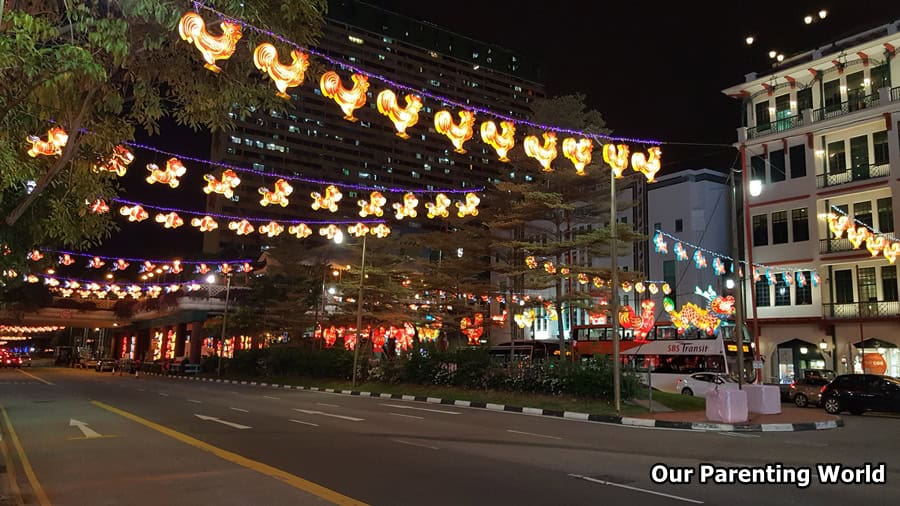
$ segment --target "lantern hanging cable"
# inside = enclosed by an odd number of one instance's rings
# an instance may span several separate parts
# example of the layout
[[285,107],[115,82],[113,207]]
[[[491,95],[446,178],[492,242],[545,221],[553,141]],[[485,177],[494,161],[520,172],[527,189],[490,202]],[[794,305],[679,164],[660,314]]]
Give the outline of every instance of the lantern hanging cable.
[[174,212],[181,215],[201,217],[206,216],[228,220],[234,220],[238,221],[245,220],[249,222],[266,223],[273,221],[280,223],[293,224],[322,225],[338,225],[362,223],[367,224],[377,224],[386,223],[385,219],[361,219],[339,220],[313,220],[293,219],[289,220],[278,217],[258,217],[229,215],[182,209],[159,206],[118,198],[117,197],[108,199],[112,202],[129,206],[140,206],[146,209],[165,212]]
[[872,233],[877,236],[881,236],[887,239],[900,242],[900,239],[898,239],[891,233],[880,232],[871,226],[855,218],[850,217],[849,213],[845,212],[835,205],[831,205],[831,210],[842,216],[846,217],[850,219],[855,223],[860,226],[862,226],[868,230]]
[[239,18],[224,13],[199,1],[193,1],[194,11],[206,10],[225,20],[240,25],[244,28],[273,38],[286,45],[298,50],[303,51],[335,65],[384,83],[392,87],[422,96],[460,109],[472,111],[487,116],[547,131],[551,131],[586,137],[598,137],[610,142],[622,142],[653,145],[665,144],[656,140],[606,135],[542,124],[503,114],[469,104],[465,104],[450,98],[424,90],[420,90],[408,85],[394,81],[384,76],[344,62],[315,49],[304,47],[272,31],[257,27]]
[[167,259],[157,259],[135,258],[120,256],[107,256],[103,255],[61,250],[57,250],[41,248],[40,251],[53,254],[75,256],[85,258],[92,258],[96,257],[101,259],[114,261],[119,260],[124,260],[133,263],[141,263],[148,262],[161,265],[170,264],[177,261],[183,265],[192,265],[205,264],[210,265],[233,264],[253,263],[257,260],[251,259],[193,260]]
[[322,180],[299,176],[292,176],[232,165],[168,151],[148,145],[135,142],[122,142],[123,145],[152,152],[185,160],[245,173],[249,173],[268,178],[280,178],[290,181],[296,181],[325,186],[332,185],[348,189],[368,191],[378,191],[386,193],[418,193],[422,194],[482,192],[484,187],[457,189],[425,189],[394,187],[385,187],[373,185],[365,185],[336,181]]

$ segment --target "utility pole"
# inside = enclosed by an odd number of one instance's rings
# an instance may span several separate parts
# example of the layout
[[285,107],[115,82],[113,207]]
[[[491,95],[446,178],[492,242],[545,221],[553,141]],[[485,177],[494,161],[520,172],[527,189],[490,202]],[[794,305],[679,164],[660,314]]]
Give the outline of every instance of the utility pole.
[[362,338],[361,326],[362,324],[363,297],[364,293],[365,267],[366,241],[366,235],[363,235],[361,261],[360,279],[359,284],[357,311],[357,321],[356,328],[357,336],[354,348],[354,355],[352,379],[352,386],[355,387],[357,383],[358,363]]
[[613,375],[614,403],[616,412],[621,414],[621,378],[620,341],[618,319],[618,285],[617,258],[618,254],[617,241],[616,179],[614,172],[610,171],[611,182],[610,193],[610,223],[611,235],[610,240],[611,246],[610,251],[611,275],[610,288],[611,292],[610,301],[610,317],[612,321],[613,361]]
[[232,275],[229,273],[225,274],[226,280],[226,292],[225,303],[220,340],[220,346],[217,371],[217,375],[221,377],[224,351],[228,309],[230,293],[230,287]]
[[744,295],[743,278],[740,273],[742,267],[738,236],[739,225],[737,199],[736,171],[732,169],[729,177],[730,181],[732,212],[733,218],[731,240],[732,269],[735,277],[734,303],[735,311],[735,324],[734,337],[737,347],[737,366],[739,390],[743,388],[744,374],[743,331],[745,324],[743,301]]

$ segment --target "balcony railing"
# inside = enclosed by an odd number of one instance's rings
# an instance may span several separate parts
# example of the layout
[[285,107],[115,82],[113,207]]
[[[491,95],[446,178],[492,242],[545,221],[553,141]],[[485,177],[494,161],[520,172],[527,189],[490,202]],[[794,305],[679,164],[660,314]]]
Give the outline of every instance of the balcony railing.
[[879,96],[877,92],[866,95],[859,95],[852,97],[848,100],[839,104],[828,105],[813,111],[813,121],[817,122],[837,117],[859,110],[873,107],[879,104]]
[[823,317],[833,319],[866,318],[871,318],[900,317],[900,302],[896,301],[873,301],[869,302],[837,303],[823,303]]
[[891,102],[900,100],[900,86],[896,87],[891,88],[890,97]]
[[772,122],[764,123],[748,129],[748,138],[753,139],[761,136],[796,128],[802,124],[802,115],[798,114],[778,119]]
[[881,177],[889,176],[890,172],[890,168],[889,164],[871,164],[867,165],[860,165],[841,172],[831,172],[817,175],[817,187],[822,188],[840,185],[858,181]]
[[819,253],[844,252],[854,250],[848,238],[840,238],[838,239],[831,238],[827,239],[820,239]]

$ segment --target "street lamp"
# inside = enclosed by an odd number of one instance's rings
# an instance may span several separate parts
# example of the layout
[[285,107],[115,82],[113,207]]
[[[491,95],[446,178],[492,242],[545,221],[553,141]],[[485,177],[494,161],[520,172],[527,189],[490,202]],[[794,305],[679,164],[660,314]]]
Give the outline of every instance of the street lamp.
[[758,197],[762,192],[762,180],[752,179],[749,184],[749,191],[750,195],[754,197]]
[[[362,316],[364,289],[365,271],[366,238],[368,234],[362,233],[362,240],[361,267],[360,275],[358,296],[357,305],[357,318],[356,331],[357,335],[354,347],[354,355],[352,379],[352,386],[355,387],[357,380],[359,355],[361,346],[361,334]],[[335,242],[339,243],[343,241],[343,234],[335,235]]]
[[[230,294],[230,288],[232,273],[225,273],[224,275],[226,279],[226,291],[225,304],[220,339],[221,348],[219,351],[217,374],[220,377],[222,373],[222,359],[224,352],[224,345],[226,330],[228,309]],[[212,284],[216,281],[216,277],[212,274],[209,274],[206,279],[207,283]]]
[[[735,310],[735,319],[734,336],[737,352],[737,365],[739,389],[742,389],[744,378],[744,362],[743,343],[745,320],[743,299],[744,295],[744,286],[742,282],[738,288],[734,290]],[[732,169],[729,175],[733,220],[731,238],[732,268],[736,276],[742,280],[741,273],[742,266],[738,236],[739,226],[738,213],[736,175],[742,172]],[[761,192],[761,181],[754,180],[759,185],[755,196]],[[750,183],[751,194],[753,194],[753,182]]]

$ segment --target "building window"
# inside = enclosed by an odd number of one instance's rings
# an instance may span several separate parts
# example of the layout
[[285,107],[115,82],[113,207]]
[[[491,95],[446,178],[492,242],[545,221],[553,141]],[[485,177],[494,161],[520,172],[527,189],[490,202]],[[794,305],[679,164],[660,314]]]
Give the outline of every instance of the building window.
[[786,178],[785,155],[784,150],[777,150],[769,152],[769,162],[771,169],[771,182],[777,182],[784,181]]
[[772,244],[784,244],[788,242],[788,226],[787,211],[772,212]]
[[763,214],[764,215],[756,215],[752,217],[753,246],[764,246],[768,244],[768,224],[767,215]]
[[770,118],[769,105],[768,100],[755,104],[756,120],[756,127],[758,131],[768,130],[770,127]]
[[812,305],[811,273],[811,271],[801,271],[800,274],[805,278],[806,282],[802,287],[799,283],[795,284],[796,289],[795,300],[796,305]]
[[874,302],[878,300],[876,274],[874,267],[870,267],[866,268],[858,268],[857,273],[858,277],[859,301],[862,302]]
[[806,147],[801,144],[790,148],[789,153],[791,178],[806,177]]
[[872,206],[870,201],[854,203],[853,208],[854,219],[866,225],[871,228],[873,228]]
[[359,37],[351,35],[348,35],[348,40],[353,43],[359,45],[360,45],[364,44],[364,40]]
[[845,143],[843,140],[827,144],[828,173],[835,174],[844,173],[847,168],[845,152]]
[[675,232],[682,232],[683,230],[683,220],[681,219],[676,219],[675,222]]
[[654,230],[657,231],[661,230],[661,223],[657,222],[658,223],[654,223]]
[[854,303],[852,272],[851,270],[837,270],[833,272],[834,278],[834,283],[835,299],[836,303],[841,304]]
[[898,301],[897,269],[895,265],[890,265],[881,267],[882,287],[884,301]]
[[765,159],[761,156],[751,156],[751,180],[758,180],[764,183],[766,182],[766,174]]
[[[791,218],[792,226],[793,242],[807,241],[809,238],[808,208],[800,208],[791,210]],[[773,230],[774,228],[774,216],[773,218]]]
[[893,214],[892,205],[892,197],[883,198],[877,199],[876,203],[878,216],[878,230],[883,233],[894,232]]
[[791,293],[790,286],[785,281],[782,275],[778,273],[775,285],[775,306],[787,306],[791,305]]
[[797,110],[800,111],[813,108],[812,91],[812,87],[802,89],[797,92]]
[[862,135],[850,139],[850,152],[851,166],[853,170],[853,180],[870,178],[869,165],[869,143],[867,135]]
[[823,93],[824,105],[827,112],[832,112],[840,109],[841,103],[840,79],[836,79],[823,84]]
[[888,138],[887,131],[882,131],[873,133],[874,161],[874,165],[884,165],[889,163],[889,157]]
[[767,280],[762,279],[757,281],[755,285],[757,304],[756,302],[757,307],[767,307],[771,306],[771,302],[770,287]]

